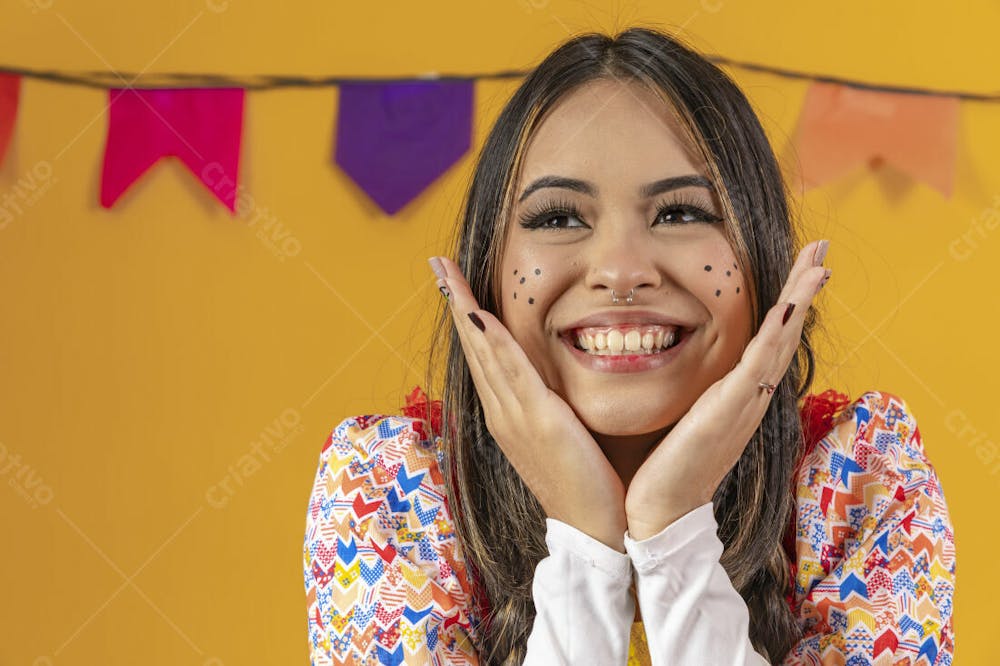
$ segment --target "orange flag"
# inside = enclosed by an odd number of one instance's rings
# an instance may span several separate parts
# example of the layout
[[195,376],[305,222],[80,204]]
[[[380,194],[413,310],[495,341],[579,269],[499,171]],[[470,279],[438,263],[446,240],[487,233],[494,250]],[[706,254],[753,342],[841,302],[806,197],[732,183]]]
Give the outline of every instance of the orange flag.
[[21,79],[19,75],[0,73],[0,163],[2,163],[12,135],[17,112]]
[[861,162],[884,160],[915,179],[924,181],[947,197],[951,196],[956,162],[959,101],[956,97],[865,90],[832,83],[816,82],[808,89],[795,141],[801,166],[801,180],[805,188],[813,188],[842,175]]

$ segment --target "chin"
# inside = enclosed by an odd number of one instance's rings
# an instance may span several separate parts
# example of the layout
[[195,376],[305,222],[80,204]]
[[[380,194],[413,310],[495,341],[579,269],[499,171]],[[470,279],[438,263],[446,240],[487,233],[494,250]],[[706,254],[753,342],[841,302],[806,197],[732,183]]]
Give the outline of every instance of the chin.
[[625,393],[617,397],[595,396],[587,395],[568,401],[582,422],[590,431],[609,436],[629,436],[646,434],[664,429],[677,421],[681,415],[675,416],[670,406],[661,402],[646,402],[634,399]]

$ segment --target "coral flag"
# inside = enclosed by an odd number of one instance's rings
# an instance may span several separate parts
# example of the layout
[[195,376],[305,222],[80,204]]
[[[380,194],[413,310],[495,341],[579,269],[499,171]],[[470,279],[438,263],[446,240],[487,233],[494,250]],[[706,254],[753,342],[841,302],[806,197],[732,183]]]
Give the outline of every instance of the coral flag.
[[109,88],[109,128],[104,157],[101,191],[101,205],[109,209],[131,184],[163,156],[176,156],[234,213],[235,207],[245,91],[241,88],[175,89],[129,89]]
[[473,110],[473,82],[469,80],[450,81],[416,81],[397,83],[345,83],[340,86],[338,120],[334,161],[388,214],[392,215],[417,196],[470,148]]
[[0,76],[0,163],[3,162],[12,135],[17,113],[21,80],[21,76],[3,73]]
[[952,192],[957,153],[959,99],[954,97],[866,90],[832,83],[816,82],[809,87],[801,114],[796,140],[797,151],[800,160],[802,184],[808,189],[843,175],[860,162],[882,159],[916,179],[924,181],[948,197]]

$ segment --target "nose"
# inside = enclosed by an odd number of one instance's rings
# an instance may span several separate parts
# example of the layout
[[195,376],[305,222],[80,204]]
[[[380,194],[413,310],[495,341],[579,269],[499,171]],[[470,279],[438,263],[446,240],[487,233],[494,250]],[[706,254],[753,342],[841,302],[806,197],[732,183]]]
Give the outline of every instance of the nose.
[[605,290],[609,299],[611,289],[618,295],[626,294],[633,288],[638,292],[641,287],[659,288],[662,280],[661,272],[657,267],[649,239],[640,234],[618,229],[614,232],[605,234],[603,238],[594,237],[588,252],[588,267],[586,285],[590,290]]

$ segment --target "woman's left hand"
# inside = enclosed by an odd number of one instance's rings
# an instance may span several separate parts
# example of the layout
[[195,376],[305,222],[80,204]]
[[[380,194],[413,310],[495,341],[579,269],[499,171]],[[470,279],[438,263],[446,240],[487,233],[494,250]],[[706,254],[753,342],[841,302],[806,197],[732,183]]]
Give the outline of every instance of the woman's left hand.
[[[637,540],[648,538],[692,510],[710,501],[722,480],[737,462],[765,415],[771,395],[758,385],[759,380],[777,384],[784,376],[798,347],[805,318],[812,301],[828,277],[828,269],[812,264],[820,241],[804,247],[795,262],[776,305],[768,312],[758,332],[749,343],[734,369],[708,388],[649,455],[634,475],[627,489],[626,512],[630,538]],[[790,301],[796,305],[786,323],[781,323]]]

